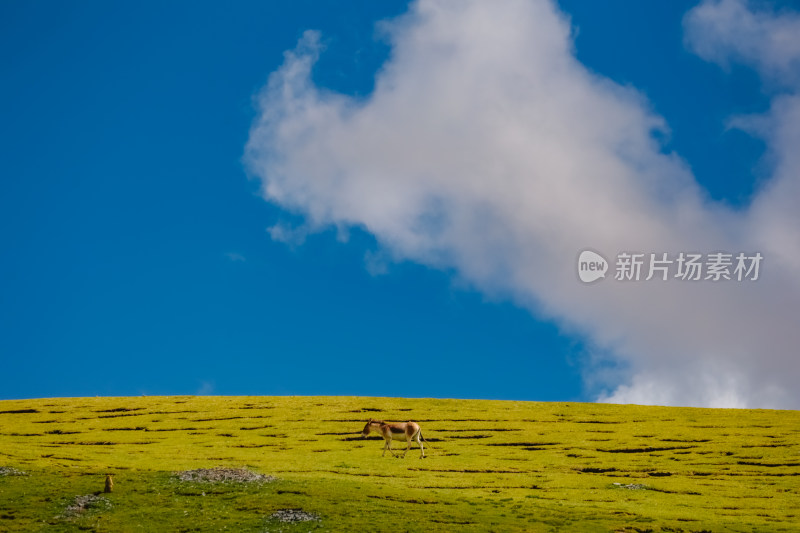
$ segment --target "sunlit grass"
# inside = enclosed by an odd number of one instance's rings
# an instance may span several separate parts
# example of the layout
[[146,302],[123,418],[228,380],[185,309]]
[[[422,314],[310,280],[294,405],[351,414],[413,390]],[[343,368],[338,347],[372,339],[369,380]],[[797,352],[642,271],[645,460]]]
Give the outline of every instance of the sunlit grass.
[[[0,531],[219,531],[282,531],[384,529],[416,531],[548,531],[561,528],[571,531],[796,531],[800,504],[800,415],[797,411],[723,410],[553,403],[340,397],[139,397],[0,401],[0,465],[24,471],[29,475],[0,475]],[[415,447],[405,459],[381,457],[382,441],[356,438],[368,418],[418,421],[430,446],[423,461]],[[243,467],[280,478],[262,485],[182,483],[170,475],[174,471],[213,467]],[[65,507],[77,496],[102,491],[106,473],[115,475],[110,509],[89,510],[75,517],[63,516]],[[287,525],[268,520],[273,511],[295,507],[321,516],[321,521]]]

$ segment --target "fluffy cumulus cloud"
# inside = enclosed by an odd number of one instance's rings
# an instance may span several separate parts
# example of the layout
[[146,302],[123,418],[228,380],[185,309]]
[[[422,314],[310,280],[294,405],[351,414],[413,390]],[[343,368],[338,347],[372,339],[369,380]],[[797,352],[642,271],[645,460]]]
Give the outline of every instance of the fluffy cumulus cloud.
[[756,68],[772,82],[797,86],[800,82],[800,40],[797,33],[800,28],[800,13],[786,12],[778,16],[773,12],[753,6],[742,0],[717,0],[703,2],[688,13],[685,22],[687,43],[699,56],[727,67],[733,62],[745,62]]
[[[794,204],[800,189],[800,110],[793,94],[798,32],[794,15],[754,12],[740,1],[705,2],[686,16],[688,43],[703,57],[716,62],[745,61],[782,85],[770,115],[738,118],[736,124],[766,138],[776,158],[775,176],[747,210],[735,210],[708,201],[681,157],[666,152],[657,140],[666,125],[640,94],[591,72],[575,59],[569,22],[550,1],[423,0],[413,4],[408,14],[386,25],[393,50],[368,98],[353,98],[316,87],[309,74],[320,51],[319,35],[308,31],[259,95],[259,115],[253,126],[246,154],[249,170],[262,180],[264,198],[306,217],[303,233],[326,227],[363,227],[378,239],[382,261],[409,260],[449,270],[481,290],[506,297],[587,340],[586,377],[605,401],[723,406],[799,407],[800,290],[800,220]],[[604,253],[612,262],[619,251],[663,252],[698,251],[761,252],[765,259],[757,282],[620,282],[608,279],[584,286],[575,276],[578,251],[588,247]],[[761,42],[777,26],[783,37]],[[731,32],[752,43],[731,40]]]

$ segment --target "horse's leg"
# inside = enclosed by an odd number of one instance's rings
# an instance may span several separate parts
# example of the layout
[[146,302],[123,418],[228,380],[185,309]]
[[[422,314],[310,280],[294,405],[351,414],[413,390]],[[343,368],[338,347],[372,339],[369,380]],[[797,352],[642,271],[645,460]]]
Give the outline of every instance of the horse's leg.
[[419,431],[416,436],[416,440],[420,448],[421,454],[420,458],[425,458],[424,449],[421,439],[421,431]]
[[389,439],[386,439],[386,447],[390,452],[392,456],[396,456],[396,455],[393,451],[391,445],[391,438],[387,438]]

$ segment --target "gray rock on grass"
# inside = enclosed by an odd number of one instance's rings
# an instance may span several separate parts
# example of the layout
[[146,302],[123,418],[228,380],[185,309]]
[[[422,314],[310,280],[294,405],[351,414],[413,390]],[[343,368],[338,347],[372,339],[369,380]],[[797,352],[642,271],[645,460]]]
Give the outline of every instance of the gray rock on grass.
[[319,521],[321,518],[317,515],[298,509],[280,509],[268,517],[270,519],[286,523],[292,523],[312,521]]
[[0,476],[22,476],[29,475],[25,472],[15,468],[11,467],[0,466]]
[[261,474],[242,468],[213,468],[211,469],[200,469],[177,472],[174,475],[178,480],[186,482],[225,483],[267,483],[277,480],[272,476]]
[[71,504],[66,507],[64,514],[65,517],[73,517],[81,514],[91,509],[96,510],[107,510],[111,508],[111,502],[106,498],[102,496],[92,494],[75,496]]

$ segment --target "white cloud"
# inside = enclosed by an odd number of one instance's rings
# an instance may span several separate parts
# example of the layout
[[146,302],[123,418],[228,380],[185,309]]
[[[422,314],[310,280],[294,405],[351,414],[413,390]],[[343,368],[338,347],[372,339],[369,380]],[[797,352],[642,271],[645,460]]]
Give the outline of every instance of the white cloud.
[[365,254],[364,261],[366,270],[373,276],[378,276],[388,274],[388,266],[390,261],[386,254],[381,251],[376,251],[378,252],[368,250]]
[[[774,116],[749,121],[767,137],[780,160],[774,180],[746,212],[708,202],[681,158],[664,152],[651,133],[667,128],[640,94],[589,72],[574,57],[569,22],[549,1],[497,1],[431,0],[414,3],[409,14],[387,25],[393,50],[368,99],[354,99],[315,87],[309,74],[319,51],[318,34],[308,31],[259,96],[260,114],[253,126],[247,149],[248,168],[262,180],[264,198],[305,215],[308,228],[360,226],[375,235],[388,257],[450,269],[481,290],[505,296],[587,339],[592,352],[623,363],[628,372],[615,374],[605,399],[623,402],[734,406],[800,406],[800,363],[795,356],[800,337],[794,318],[800,314],[800,284],[794,276],[800,256],[796,241],[800,224],[786,195],[797,191],[799,175],[786,160],[799,123]],[[601,252],[761,251],[766,257],[761,281],[753,283],[669,282],[629,284],[604,281],[585,287],[575,277],[576,254],[588,246]],[[282,241],[289,230],[275,228],[273,238]]]
[[772,11],[758,10],[749,2],[742,0],[707,0],[689,12],[684,19],[687,44],[703,58],[726,66],[731,60],[743,62],[755,69],[773,86],[777,85],[783,90],[774,97],[770,111],[764,115],[733,117],[730,125],[762,137],[767,141],[774,167],[772,179],[751,206],[748,228],[758,233],[757,239],[769,246],[774,257],[784,263],[787,269],[800,269],[800,212],[796,205],[800,192],[800,75],[800,15],[796,12],[784,12],[777,14]]
[[785,12],[778,16],[772,10],[760,9],[745,0],[706,0],[689,12],[684,21],[687,43],[700,57],[727,66],[733,61],[746,63],[754,67],[772,82],[797,86],[800,82],[800,15],[795,12]]
[[298,246],[304,243],[308,233],[308,229],[304,226],[300,226],[294,227],[282,222],[279,222],[272,226],[267,228],[267,231],[272,239],[272,240],[293,246]]

